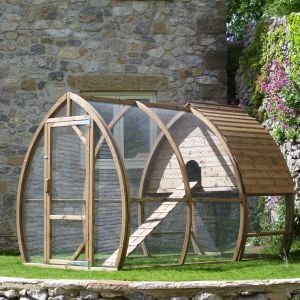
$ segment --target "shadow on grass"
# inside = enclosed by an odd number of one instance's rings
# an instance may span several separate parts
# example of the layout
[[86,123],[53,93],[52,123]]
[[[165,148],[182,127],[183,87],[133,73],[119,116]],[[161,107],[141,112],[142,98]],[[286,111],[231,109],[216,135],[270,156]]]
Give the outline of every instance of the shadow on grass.
[[0,251],[0,256],[20,256],[20,253],[17,251]]

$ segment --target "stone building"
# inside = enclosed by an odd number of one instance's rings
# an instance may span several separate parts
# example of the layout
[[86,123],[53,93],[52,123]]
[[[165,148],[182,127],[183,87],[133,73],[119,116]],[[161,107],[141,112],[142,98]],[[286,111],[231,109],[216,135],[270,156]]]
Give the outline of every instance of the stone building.
[[205,101],[225,103],[227,89],[225,27],[226,11],[225,0],[143,0],[135,1],[113,0],[0,0],[1,7],[0,16],[0,188],[0,250],[17,248],[15,228],[15,203],[18,178],[25,151],[36,127],[50,106],[64,93],[68,91],[127,98],[146,98],[152,101]]

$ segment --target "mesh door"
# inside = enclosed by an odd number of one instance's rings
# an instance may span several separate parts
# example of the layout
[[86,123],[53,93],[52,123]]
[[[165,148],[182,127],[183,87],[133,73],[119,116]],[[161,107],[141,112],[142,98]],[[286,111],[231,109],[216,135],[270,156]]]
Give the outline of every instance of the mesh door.
[[[85,190],[87,182],[86,179],[86,146],[79,137],[72,126],[66,126],[64,127],[56,127],[51,129],[52,133],[51,153],[52,163],[51,169],[52,171],[52,184],[51,189],[52,193],[51,210],[51,215],[78,216],[85,216]],[[59,259],[70,259],[76,250],[84,240],[85,232],[85,225],[84,221],[51,220],[52,230],[52,258]],[[87,126],[76,126],[85,137],[87,132]]]

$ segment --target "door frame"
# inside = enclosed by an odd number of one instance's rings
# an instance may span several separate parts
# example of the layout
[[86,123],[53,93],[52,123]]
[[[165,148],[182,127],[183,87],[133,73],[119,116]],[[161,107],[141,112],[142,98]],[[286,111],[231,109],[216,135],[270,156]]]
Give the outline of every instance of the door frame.
[[[78,116],[50,118],[45,122],[44,159],[45,166],[44,171],[44,261],[46,264],[63,265],[83,265],[89,268],[93,266],[94,256],[93,243],[94,207],[94,166],[95,162],[94,153],[95,136],[94,131],[94,123],[91,117],[87,115]],[[85,158],[86,173],[84,197],[85,199],[85,214],[80,216],[76,215],[51,215],[52,193],[52,147],[53,143],[52,134],[52,128],[57,127],[72,127],[80,140],[85,146],[86,160]],[[52,221],[56,220],[64,220],[85,222],[84,235],[84,239],[72,256],[70,260],[52,259]],[[86,136],[84,136],[78,126],[81,125],[87,125],[87,131]],[[83,250],[85,250],[85,261],[76,261]]]

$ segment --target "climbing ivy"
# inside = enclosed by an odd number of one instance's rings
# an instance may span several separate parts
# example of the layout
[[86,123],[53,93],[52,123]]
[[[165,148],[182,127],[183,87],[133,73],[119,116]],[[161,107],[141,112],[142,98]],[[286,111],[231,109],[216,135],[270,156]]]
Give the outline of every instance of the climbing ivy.
[[240,59],[240,66],[245,82],[253,91],[248,108],[249,111],[261,121],[268,119],[272,120],[273,126],[273,135],[278,141],[295,140],[300,136],[300,120],[299,116],[300,108],[300,26],[300,14],[292,14],[287,17],[287,26],[278,26],[272,30],[267,23],[261,22],[257,25],[255,37],[252,43],[243,52]]
[[300,70],[300,14],[292,14],[288,16],[289,30],[289,34],[288,38],[290,42],[290,58],[292,69],[292,79],[299,82]]

